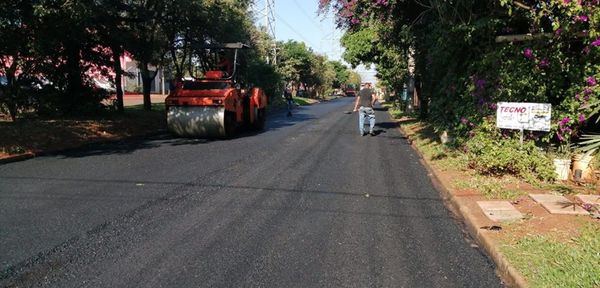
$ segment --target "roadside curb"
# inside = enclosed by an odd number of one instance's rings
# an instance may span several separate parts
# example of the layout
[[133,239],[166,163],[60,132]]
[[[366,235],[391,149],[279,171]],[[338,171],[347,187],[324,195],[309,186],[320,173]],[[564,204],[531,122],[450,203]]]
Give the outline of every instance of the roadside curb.
[[165,130],[160,130],[141,135],[137,135],[126,137],[119,139],[107,139],[87,142],[81,143],[81,145],[64,149],[43,151],[32,152],[22,153],[24,154],[11,155],[5,158],[0,158],[0,165],[9,163],[13,162],[17,162],[27,160],[35,157],[51,155],[59,153],[62,153],[74,150],[81,149],[89,145],[94,145],[115,143],[123,141],[130,142],[140,141],[146,138],[159,136],[167,132],[166,128]]
[[4,164],[8,163],[21,161],[25,160],[30,159],[36,156],[36,154],[34,153],[31,152],[27,153],[19,154],[15,155],[11,155],[5,158],[1,158],[0,160],[0,164]]
[[[495,263],[499,274],[509,287],[515,287],[524,288],[529,286],[523,277],[507,260],[497,247],[492,238],[487,234],[495,232],[481,230],[476,223],[474,214],[466,207],[461,205],[456,197],[443,184],[437,173],[429,164],[422,153],[418,149],[414,143],[409,141],[411,148],[416,152],[420,159],[420,161],[426,169],[433,185],[436,190],[440,191],[444,200],[455,215],[460,218],[466,227],[468,233],[487,253]],[[408,134],[399,124],[398,128],[402,135],[409,139]],[[399,122],[395,118],[394,121]]]

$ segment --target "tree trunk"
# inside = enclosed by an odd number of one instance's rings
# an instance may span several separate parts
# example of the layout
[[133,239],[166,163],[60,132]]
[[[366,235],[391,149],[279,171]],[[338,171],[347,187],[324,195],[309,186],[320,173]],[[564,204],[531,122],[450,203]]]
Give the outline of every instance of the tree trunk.
[[150,71],[148,68],[148,64],[146,63],[139,63],[141,64],[140,71],[142,76],[143,90],[143,106],[145,111],[151,111],[151,96],[150,98],[152,80],[154,79],[157,74],[157,71]]
[[66,63],[67,69],[67,87],[65,96],[68,103],[64,103],[67,109],[66,113],[72,114],[76,111],[79,105],[83,102],[82,95],[83,86],[83,82],[80,64],[81,59],[79,47],[74,43],[65,43],[66,53],[67,59]]
[[120,60],[122,53],[122,49],[119,47],[113,47],[111,48],[113,55],[112,54],[113,62],[113,67],[115,71],[115,83],[116,89],[117,111],[123,114],[124,110],[123,90],[122,87],[122,78],[123,72]]
[[428,115],[428,109],[429,95],[426,95],[421,87],[422,83],[421,81],[415,81],[415,85],[414,88],[418,98],[419,98],[420,103],[419,116],[420,119],[427,119]]
[[15,101],[17,96],[16,94],[19,88],[15,82],[16,76],[15,78],[15,73],[17,66],[17,61],[15,56],[13,63],[9,69],[7,69],[6,74],[7,83],[6,88],[4,91],[5,95],[2,95],[6,98],[5,105],[7,106],[10,118],[11,118],[12,122],[16,122],[17,116],[17,109]]

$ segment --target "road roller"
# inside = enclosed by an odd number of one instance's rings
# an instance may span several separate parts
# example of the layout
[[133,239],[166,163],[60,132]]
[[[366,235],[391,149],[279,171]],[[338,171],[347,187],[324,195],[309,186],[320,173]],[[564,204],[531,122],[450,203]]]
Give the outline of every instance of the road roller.
[[178,80],[175,84],[175,88],[168,95],[165,100],[167,127],[170,132],[180,137],[203,138],[230,138],[242,129],[263,130],[266,119],[266,113],[267,97],[262,89],[258,87],[243,87],[242,83],[238,82],[239,52],[250,47],[241,43],[226,43],[202,46],[201,50],[206,57],[200,62],[203,69],[201,77],[191,77]]

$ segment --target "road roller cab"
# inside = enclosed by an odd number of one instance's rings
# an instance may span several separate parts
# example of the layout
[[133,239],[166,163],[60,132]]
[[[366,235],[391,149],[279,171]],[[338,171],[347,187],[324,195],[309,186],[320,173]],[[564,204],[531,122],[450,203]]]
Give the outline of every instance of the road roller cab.
[[[174,88],[165,100],[167,119],[168,130],[178,136],[205,138],[228,138],[232,136],[241,128],[260,130],[265,128],[267,97],[259,87],[245,87],[238,81],[239,51],[250,47],[241,43],[226,43],[228,44],[202,46],[200,51],[205,57],[202,61],[202,66],[206,69],[199,78],[194,77],[178,80]],[[223,57],[228,54],[233,58],[225,61]],[[226,61],[231,61],[229,67]]]

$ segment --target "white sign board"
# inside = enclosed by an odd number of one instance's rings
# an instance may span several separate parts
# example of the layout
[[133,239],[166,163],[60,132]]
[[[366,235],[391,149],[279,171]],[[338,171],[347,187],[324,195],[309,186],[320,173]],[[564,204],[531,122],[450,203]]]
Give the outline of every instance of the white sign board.
[[551,123],[551,104],[543,103],[530,103],[508,102],[499,102],[497,105],[497,111],[496,124],[498,128],[509,129],[518,129],[540,131],[549,131]]

